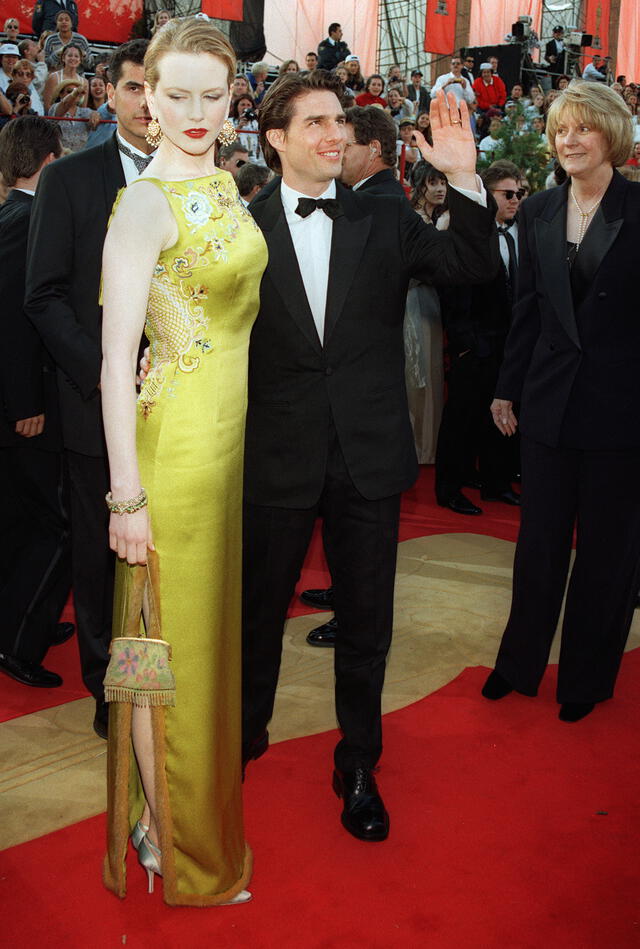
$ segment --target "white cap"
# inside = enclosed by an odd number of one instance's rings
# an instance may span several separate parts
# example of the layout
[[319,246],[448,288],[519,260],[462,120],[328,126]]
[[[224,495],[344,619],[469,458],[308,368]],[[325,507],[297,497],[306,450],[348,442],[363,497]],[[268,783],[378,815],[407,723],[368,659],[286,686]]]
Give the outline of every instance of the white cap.
[[487,70],[488,70],[492,71],[492,67],[490,63],[486,62],[480,64],[480,68],[479,66],[480,71]]
[[11,55],[20,56],[18,46],[12,43],[5,43],[0,46],[0,56],[7,55]]
[[344,62],[358,61],[359,63],[359,58],[358,56],[354,54],[350,54],[345,58]]

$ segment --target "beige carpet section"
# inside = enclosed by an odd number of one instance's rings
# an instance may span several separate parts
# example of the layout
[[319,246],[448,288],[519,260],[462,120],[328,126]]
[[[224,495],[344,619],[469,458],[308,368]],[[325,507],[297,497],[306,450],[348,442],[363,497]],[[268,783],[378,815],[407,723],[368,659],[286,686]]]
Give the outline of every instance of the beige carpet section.
[[[384,712],[408,705],[446,684],[467,666],[492,665],[510,604],[513,544],[480,534],[445,534],[405,541],[399,546],[394,639],[389,661],[384,696]],[[94,707],[90,698],[0,724],[0,850],[101,812],[106,807],[104,783],[105,744],[94,736],[91,726]],[[324,613],[294,618],[287,623],[279,689],[270,734],[273,742],[335,728],[333,697],[333,649],[310,648],[305,642],[306,632],[329,617]],[[640,647],[640,611],[636,611],[628,648]],[[551,656],[557,662],[557,643]]]

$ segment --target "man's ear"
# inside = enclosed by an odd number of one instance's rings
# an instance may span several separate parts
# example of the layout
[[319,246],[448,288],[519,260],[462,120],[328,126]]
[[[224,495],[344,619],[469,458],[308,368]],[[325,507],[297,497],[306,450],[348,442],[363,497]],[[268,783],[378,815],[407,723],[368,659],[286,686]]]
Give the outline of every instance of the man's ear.
[[281,128],[274,128],[266,131],[266,138],[270,145],[278,152],[286,151],[286,131]]
[[115,111],[114,103],[115,87],[111,82],[107,81],[106,85],[107,99],[108,105],[111,110]]

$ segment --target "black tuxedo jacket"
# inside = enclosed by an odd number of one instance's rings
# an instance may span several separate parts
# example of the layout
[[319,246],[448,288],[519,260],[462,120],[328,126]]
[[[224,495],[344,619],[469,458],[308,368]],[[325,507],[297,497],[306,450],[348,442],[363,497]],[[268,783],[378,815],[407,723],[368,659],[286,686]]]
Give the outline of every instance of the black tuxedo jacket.
[[[546,43],[544,59],[549,63],[548,68],[548,72],[551,73],[563,74],[565,70],[566,47],[563,48],[562,51],[558,52],[556,41],[553,38]],[[556,57],[556,62],[550,62],[550,57],[554,56]]]
[[102,263],[102,252],[108,221],[118,189],[126,184],[116,141],[114,136],[102,145],[59,159],[44,170],[39,183],[31,220],[27,269],[25,309],[58,368],[58,386],[65,448],[91,456],[102,456],[105,451],[98,386],[101,367],[101,308],[98,302]]
[[402,186],[395,176],[392,169],[388,168],[380,171],[368,178],[357,190],[357,192],[366,192],[370,194],[387,195],[402,197],[406,200],[406,195]]
[[320,342],[308,303],[278,188],[252,209],[269,247],[269,262],[262,281],[260,310],[250,338],[249,395],[245,456],[245,497],[250,503],[291,508],[308,508],[318,501],[324,482],[330,427],[334,425],[350,476],[359,492],[367,499],[380,499],[406,490],[416,478],[417,464],[407,404],[404,371],[403,323],[408,282],[412,276],[429,283],[462,283],[482,280],[498,268],[498,248],[493,213],[452,190],[450,198],[451,226],[445,233],[423,223],[405,199],[350,191],[337,184],[337,195],[345,214],[333,223],[324,345]]
[[588,449],[615,449],[640,446],[640,319],[638,315],[638,238],[640,234],[640,184],[629,182],[616,172],[585,236],[575,261],[573,279],[580,290],[574,302],[567,260],[566,223],[568,184],[531,196],[521,207],[519,223],[519,272],[518,295],[496,396],[521,403],[520,428],[525,435],[552,447],[563,445]]
[[24,312],[24,295],[28,232],[33,198],[25,193],[13,189],[0,209],[0,328],[3,342],[4,357],[0,362],[0,445],[6,447],[26,439],[15,434],[15,423],[19,420],[45,413],[45,430],[43,434],[28,440],[31,445],[56,450],[60,445],[56,387],[53,367],[37,333]]

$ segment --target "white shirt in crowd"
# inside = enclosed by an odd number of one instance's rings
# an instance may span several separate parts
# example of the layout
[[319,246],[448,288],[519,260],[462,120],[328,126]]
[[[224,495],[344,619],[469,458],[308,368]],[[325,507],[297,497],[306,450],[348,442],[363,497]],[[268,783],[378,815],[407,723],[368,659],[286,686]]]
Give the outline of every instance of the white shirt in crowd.
[[[505,234],[499,233],[499,246],[501,257],[508,275],[509,272],[509,251]],[[508,232],[513,238],[515,246],[516,260],[518,260],[518,225],[515,219],[508,228]]]
[[432,89],[432,98],[438,90],[443,89],[445,94],[452,92],[459,103],[463,98],[468,103],[473,103],[475,100],[475,94],[469,81],[461,77],[466,85],[452,81],[457,78],[452,71],[438,77]]

